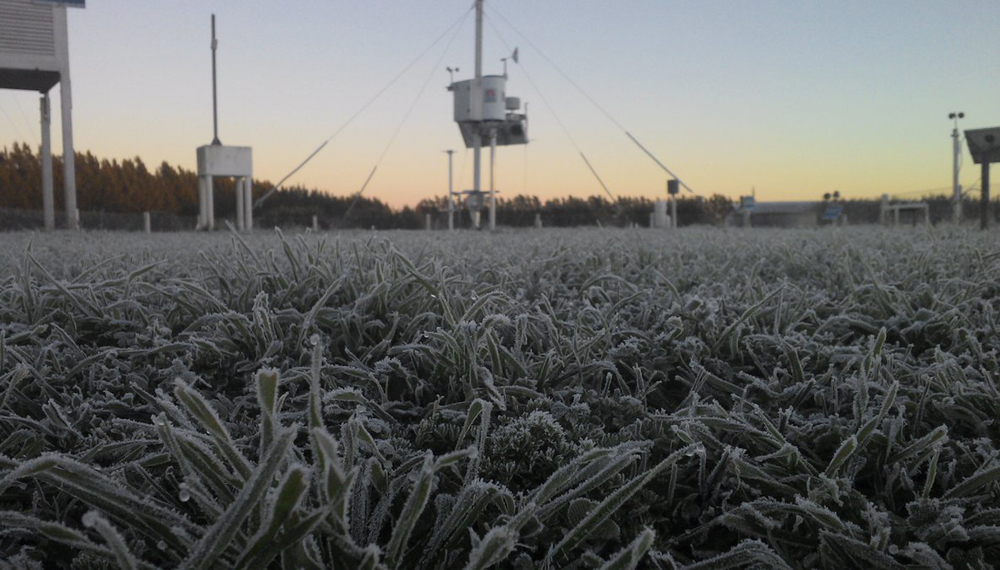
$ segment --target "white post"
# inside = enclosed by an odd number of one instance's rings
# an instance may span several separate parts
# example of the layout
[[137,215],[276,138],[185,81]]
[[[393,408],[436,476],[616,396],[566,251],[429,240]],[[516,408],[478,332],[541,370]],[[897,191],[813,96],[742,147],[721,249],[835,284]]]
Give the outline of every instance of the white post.
[[245,216],[244,199],[245,195],[244,188],[244,184],[245,178],[241,177],[237,177],[235,181],[236,219],[236,226],[239,231],[245,231]]
[[894,225],[897,226],[899,225],[900,209],[897,204],[893,210]]
[[150,234],[151,232],[151,213],[147,211],[143,213],[144,229],[145,233]]
[[541,215],[540,213],[536,213],[535,218],[534,225],[536,229],[540,229],[543,227]]
[[671,197],[671,224],[673,229],[677,229],[677,196],[675,195]]
[[245,213],[244,218],[246,231],[249,232],[253,230],[253,206],[252,183],[252,175],[248,175],[245,179],[244,184],[245,195],[244,202]]
[[[481,149],[482,143],[480,133],[477,131],[472,134],[473,144],[474,163],[473,168],[473,190],[477,192],[481,191]],[[475,127],[478,129],[478,123]]]
[[667,204],[665,200],[657,199],[654,205],[654,210],[653,227],[660,229],[670,229],[670,224],[669,218],[667,215]]
[[430,213],[426,213],[425,216],[425,230],[430,231],[432,228],[432,217]]
[[888,224],[888,219],[889,201],[888,194],[883,194],[880,206],[880,222],[883,226]]
[[198,187],[199,209],[196,230],[202,230],[206,228],[207,215],[206,210],[206,204],[207,200],[206,191],[206,184],[205,177],[199,175],[198,180]]
[[496,145],[496,129],[492,129],[490,135],[490,176],[489,207],[489,228],[491,232],[496,230],[496,206],[495,183],[495,167]]
[[962,220],[963,214],[962,194],[959,182],[959,172],[962,149],[956,118],[956,126],[953,130],[953,192],[954,194],[953,199],[954,203],[953,212],[953,216],[955,224],[960,224]]
[[448,187],[448,231],[454,231],[454,210],[453,187],[453,158],[454,150],[447,150],[449,166]]
[[50,101],[49,95],[46,91],[40,99],[41,117],[41,132],[42,147],[41,152],[42,188],[44,223],[45,230],[50,231],[55,230],[54,197],[54,188],[52,162],[51,139],[51,124]]
[[312,229],[314,233],[318,232],[319,230],[318,220],[318,216],[313,214],[312,219]]
[[213,176],[206,176],[206,225],[207,229],[210,231],[214,230],[215,223],[214,208],[214,180]]
[[79,223],[76,216],[77,206],[77,193],[75,173],[75,155],[73,139],[72,114],[72,104],[71,85],[68,62],[60,75],[61,112],[63,147],[64,179],[65,207],[68,228],[74,230],[79,229]]
[[[482,110],[483,104],[482,75],[483,27],[483,0],[476,0],[475,67],[475,72],[472,90],[470,94],[472,111],[475,122],[475,131],[472,136],[474,156],[473,189],[478,193],[481,189],[481,151],[482,143],[480,129],[483,116]],[[476,223],[477,230],[480,225]]]

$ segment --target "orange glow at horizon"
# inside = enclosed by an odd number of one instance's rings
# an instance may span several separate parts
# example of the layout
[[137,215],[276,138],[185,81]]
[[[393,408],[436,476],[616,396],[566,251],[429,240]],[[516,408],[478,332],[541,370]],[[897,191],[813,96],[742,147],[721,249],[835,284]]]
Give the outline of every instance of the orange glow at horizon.
[[[682,4],[637,0],[626,9],[616,3],[582,1],[571,7],[523,0],[488,1],[484,73],[501,73],[501,59],[518,46],[521,63],[509,65],[508,94],[529,103],[529,146],[498,148],[496,184],[502,198],[525,194],[541,199],[605,195],[579,154],[582,150],[615,196],[663,197],[667,175],[625,136],[623,125],[702,197],[720,194],[732,199],[755,190],[758,201],[815,200],[836,189],[846,199],[895,195],[946,194],[951,187],[951,111],[965,111],[962,129],[1000,124],[1000,95],[994,78],[1000,77],[1000,48],[991,39],[1000,23],[1000,4],[957,0],[925,0],[917,11],[906,0],[858,1],[803,5],[778,1],[709,0]],[[398,208],[447,194],[447,149],[454,149],[455,190],[472,188],[472,159],[453,121],[446,66],[461,68],[456,81],[472,75],[472,20],[441,36],[470,8],[467,0],[443,0],[430,5],[403,3],[276,3],[263,0],[206,0],[196,3],[89,3],[86,9],[69,11],[74,101],[74,137],[77,149],[110,160],[139,156],[151,169],[164,161],[193,171],[196,147],[212,140],[209,15],[218,14],[220,137],[224,144],[253,146],[255,179],[277,182],[334,133],[338,133],[316,158],[286,183],[343,197],[356,193],[377,163],[377,171],[364,194]],[[0,147],[22,139],[37,145],[37,94],[0,90]],[[979,174],[966,155],[960,181],[967,188],[976,184]],[[482,188],[489,188],[489,151],[483,150]],[[61,148],[58,113],[53,118],[53,149]],[[600,27],[599,36],[578,33]],[[58,110],[58,89],[51,105]]]

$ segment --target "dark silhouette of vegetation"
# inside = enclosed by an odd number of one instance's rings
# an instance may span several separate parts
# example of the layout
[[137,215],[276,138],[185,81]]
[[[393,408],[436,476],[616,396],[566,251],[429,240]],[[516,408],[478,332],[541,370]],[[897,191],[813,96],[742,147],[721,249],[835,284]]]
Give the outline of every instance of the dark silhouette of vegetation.
[[[78,202],[84,227],[116,229],[142,229],[141,212],[152,211],[154,230],[193,229],[198,210],[197,173],[164,162],[151,169],[138,157],[119,161],[98,158],[87,152],[76,154]],[[415,208],[394,209],[378,199],[364,196],[337,196],[296,186],[277,190],[254,215],[257,227],[309,227],[316,215],[321,229],[375,228],[380,229],[424,229],[429,213],[433,228],[447,228],[447,195],[422,200]],[[544,227],[605,226],[648,226],[655,199],[643,197],[623,197],[614,202],[602,196],[554,198],[543,202],[536,196],[517,195],[511,198],[498,198],[497,222],[500,227],[532,227],[539,213]],[[11,148],[0,148],[0,225],[0,230],[39,227],[42,223],[41,169],[39,156],[26,144],[15,143]],[[721,225],[732,210],[732,200],[718,193],[710,197],[680,196],[677,209],[680,225]],[[837,193],[823,198],[838,200],[851,223],[878,223],[880,199],[844,200]],[[215,210],[219,227],[235,216],[234,180],[223,178],[215,181]],[[952,207],[948,196],[930,196],[922,199],[929,203],[931,223],[950,219]],[[62,157],[53,157],[54,193],[57,223],[62,223],[63,198]],[[460,228],[472,226],[471,214],[456,203],[455,226]],[[273,185],[269,180],[254,180],[254,198],[261,198]],[[964,208],[968,219],[978,218],[979,200],[967,199]]]

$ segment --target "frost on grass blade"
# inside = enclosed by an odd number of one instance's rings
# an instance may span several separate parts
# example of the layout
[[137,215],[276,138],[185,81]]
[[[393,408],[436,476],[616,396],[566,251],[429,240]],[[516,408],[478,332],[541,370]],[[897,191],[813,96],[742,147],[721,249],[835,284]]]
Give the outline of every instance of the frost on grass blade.
[[[0,551],[50,565],[98,566],[179,567],[184,561],[216,567],[528,567],[576,560],[590,567],[744,567],[948,566],[982,567],[999,558],[1000,497],[997,371],[1000,367],[995,280],[1000,264],[991,236],[963,232],[851,227],[851,231],[726,232],[692,228],[671,235],[609,229],[447,236],[432,233],[161,235],[150,241],[117,234],[3,235],[12,256],[0,256],[0,513]],[[679,449],[695,445],[698,453],[661,467]]]

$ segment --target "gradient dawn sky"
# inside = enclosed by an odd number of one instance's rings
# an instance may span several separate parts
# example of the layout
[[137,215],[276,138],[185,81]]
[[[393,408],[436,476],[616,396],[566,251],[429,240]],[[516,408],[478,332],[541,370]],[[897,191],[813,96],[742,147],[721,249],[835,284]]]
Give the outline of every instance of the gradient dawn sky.
[[[624,135],[626,128],[699,194],[737,196],[755,187],[758,200],[810,200],[836,189],[847,198],[944,190],[951,185],[951,111],[964,111],[963,129],[1000,125],[1000,0],[486,0],[484,72],[501,73],[501,59],[518,46],[521,64],[509,68],[508,94],[529,102],[529,146],[499,148],[495,180],[503,196],[528,193],[542,197],[602,194],[601,187],[580,156],[581,149],[615,195],[663,196],[666,175]],[[342,196],[357,192],[376,163],[380,165],[365,193],[398,207],[447,192],[447,157],[442,150],[455,148],[456,189],[472,188],[472,160],[452,119],[447,66],[460,67],[456,80],[472,76],[474,23],[471,0],[88,0],[86,9],[69,11],[76,147],[106,158],[141,157],[151,168],[164,161],[195,169],[195,148],[212,140],[210,14],[217,14],[221,142],[253,147],[256,177],[276,182],[342,126],[416,58],[409,69],[289,181]],[[37,94],[0,90],[0,147],[21,139],[38,144]],[[961,180],[968,187],[980,178],[967,153]],[[484,155],[484,187],[488,183],[488,151]],[[58,118],[54,118],[54,145],[59,144]]]

